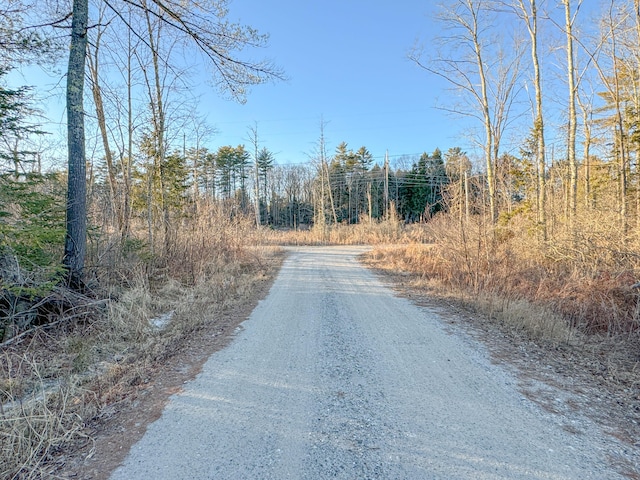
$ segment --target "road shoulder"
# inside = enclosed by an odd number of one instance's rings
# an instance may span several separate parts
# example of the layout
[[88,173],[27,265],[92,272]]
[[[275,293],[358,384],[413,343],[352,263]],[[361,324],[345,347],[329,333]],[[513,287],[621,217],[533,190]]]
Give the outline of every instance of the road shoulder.
[[209,357],[226,346],[233,338],[237,329],[249,316],[259,302],[267,296],[287,254],[283,252],[273,256],[273,262],[266,271],[262,280],[256,283],[252,294],[226,310],[214,321],[207,323],[184,339],[179,350],[163,363],[140,367],[144,372],[142,383],[130,386],[130,390],[124,393],[122,400],[103,409],[99,417],[86,427],[85,434],[89,440],[84,447],[69,454],[64,460],[64,468],[55,474],[60,478],[107,480],[112,472],[122,463],[131,448],[145,433],[148,425],[160,417],[171,396],[181,390],[183,385],[196,377]]
[[501,365],[517,377],[519,390],[523,395],[553,415],[566,431],[575,435],[582,435],[585,424],[592,421],[611,439],[607,453],[608,461],[621,474],[632,479],[640,479],[640,395],[636,381],[622,382],[615,366],[625,364],[639,356],[628,351],[635,343],[630,341],[621,346],[613,338],[583,339],[565,344],[552,344],[533,340],[522,333],[495,322],[452,299],[441,298],[414,286],[411,275],[378,268],[361,256],[360,261],[378,275],[381,280],[398,294],[417,305],[436,309],[453,333],[460,333],[480,342],[485,346],[493,363]]

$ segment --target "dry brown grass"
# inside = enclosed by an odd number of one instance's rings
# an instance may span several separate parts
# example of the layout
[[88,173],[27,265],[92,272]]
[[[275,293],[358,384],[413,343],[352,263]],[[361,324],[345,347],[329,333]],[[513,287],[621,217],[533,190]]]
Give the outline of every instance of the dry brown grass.
[[465,302],[474,304],[483,311],[503,322],[525,329],[537,338],[567,338],[571,327],[589,333],[606,333],[612,335],[638,331],[638,290],[632,287],[640,276],[640,268],[637,260],[640,249],[632,240],[622,243],[610,218],[578,219],[574,235],[556,232],[551,240],[542,241],[539,234],[526,217],[517,217],[494,227],[475,217],[463,226],[452,216],[441,215],[425,225],[423,237],[431,239],[432,243],[375,248],[368,258],[382,268],[410,273],[434,293],[453,295]]
[[86,445],[90,441],[83,426],[130,393],[133,386],[145,383],[155,367],[179,350],[190,335],[197,335],[198,329],[212,322],[218,322],[228,309],[251,296],[254,285],[263,281],[276,249],[272,247],[252,247],[256,235],[249,219],[236,217],[232,219],[221,211],[211,210],[202,215],[203,220],[195,224],[186,224],[176,232],[169,249],[161,254],[152,252],[142,241],[117,250],[110,241],[104,242],[105,248],[93,257],[103,262],[96,267],[99,289],[112,299],[88,320],[63,322],[53,329],[39,329],[4,347],[0,360],[0,478],[55,478],[56,465],[63,451]]
[[396,219],[377,222],[365,222],[353,225],[342,224],[334,225],[315,226],[309,229],[289,230],[279,230],[264,228],[260,230],[260,240],[263,244],[274,245],[370,245],[393,244],[403,244],[426,241],[422,227],[411,225],[405,225]]
[[4,397],[1,411],[0,448],[0,477],[5,478],[38,479],[52,477],[56,466],[49,464],[50,460],[69,444],[85,438],[83,431],[84,419],[93,416],[97,407],[91,402],[78,402],[79,392],[83,391],[82,387],[76,384],[70,383],[69,379],[58,379],[54,380],[43,378],[35,362],[28,360],[25,355],[25,361],[29,362],[34,375],[35,385],[31,385],[28,394],[23,393],[23,385],[15,392],[10,388],[2,392]]

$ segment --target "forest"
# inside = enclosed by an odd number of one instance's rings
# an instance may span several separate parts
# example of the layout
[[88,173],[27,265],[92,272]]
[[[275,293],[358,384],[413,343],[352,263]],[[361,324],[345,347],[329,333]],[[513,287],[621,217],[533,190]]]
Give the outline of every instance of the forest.
[[[121,399],[123,385],[136,385],[147,374],[127,364],[163,362],[192,334],[235,302],[242,302],[280,262],[279,246],[294,244],[371,244],[368,260],[382,270],[407,273],[424,292],[448,297],[540,342],[569,343],[575,338],[632,351],[637,348],[640,317],[640,4],[638,0],[444,0],[435,20],[439,30],[407,50],[418,75],[439,77],[450,87],[449,102],[437,106],[449,115],[471,120],[474,151],[446,145],[425,145],[422,155],[378,158],[364,145],[351,145],[346,137],[333,149],[327,145],[322,120],[307,161],[281,164],[260,138],[259,125],[248,125],[249,142],[211,148],[212,129],[186,99],[188,74],[176,59],[196,50],[212,70],[218,94],[244,103],[254,85],[286,79],[286,65],[246,58],[245,49],[268,46],[268,36],[246,26],[227,22],[228,1],[129,0],[54,2],[8,1],[0,6],[0,341],[1,355],[0,412],[11,433],[3,437],[0,477],[39,478],[61,444],[83,437],[83,419],[96,417],[105,406]],[[63,69],[66,83],[65,166],[50,162],[60,145],[41,125],[45,112],[38,110],[38,92],[28,85],[11,86],[7,79],[12,71],[33,64]],[[31,395],[30,413],[4,417],[2,407]],[[158,334],[149,320],[173,311],[172,329]],[[608,375],[635,369],[631,353],[618,366],[603,367]],[[82,398],[83,412],[69,410],[74,398]],[[636,385],[632,377],[616,377],[617,384]],[[56,389],[46,378],[66,378]]]

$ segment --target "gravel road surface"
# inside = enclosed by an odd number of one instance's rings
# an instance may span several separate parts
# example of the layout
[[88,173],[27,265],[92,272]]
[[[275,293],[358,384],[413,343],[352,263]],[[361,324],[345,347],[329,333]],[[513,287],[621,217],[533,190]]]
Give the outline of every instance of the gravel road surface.
[[161,418],[152,424],[111,478],[115,480],[148,479],[423,479],[622,479],[606,462],[603,435],[594,427],[580,430],[581,434],[570,433],[555,416],[520,395],[515,377],[489,361],[486,350],[463,333],[447,326],[437,310],[416,306],[397,296],[372,273],[360,265],[355,257],[364,250],[352,247],[293,248],[267,298],[259,304],[228,347],[211,356],[200,375],[172,397]]

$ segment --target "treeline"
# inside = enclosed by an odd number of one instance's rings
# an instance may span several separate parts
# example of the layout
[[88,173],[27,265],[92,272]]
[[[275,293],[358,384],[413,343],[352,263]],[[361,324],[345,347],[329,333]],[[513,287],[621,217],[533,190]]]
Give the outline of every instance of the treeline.
[[[393,162],[375,163],[366,146],[353,152],[344,141],[325,162],[310,161],[304,164],[278,164],[274,154],[264,147],[252,155],[244,145],[220,147],[215,153],[205,148],[187,148],[170,152],[157,169],[151,157],[136,164],[132,171],[130,185],[125,180],[120,163],[116,163],[114,172],[107,174],[104,165],[90,172],[90,203],[98,224],[108,229],[116,229],[122,225],[122,204],[130,205],[127,216],[144,225],[152,242],[154,226],[167,219],[169,226],[194,217],[203,205],[217,204],[224,207],[230,215],[241,214],[254,216],[256,224],[282,228],[309,228],[319,222],[331,224],[350,224],[383,220],[394,209],[393,215],[409,223],[427,220],[440,211],[446,211],[449,187],[463,175],[471,173],[471,163],[459,148],[452,149],[443,155],[440,150],[414,158],[410,168],[394,166]],[[128,187],[132,198],[126,201]],[[112,198],[121,199],[113,203]]]

